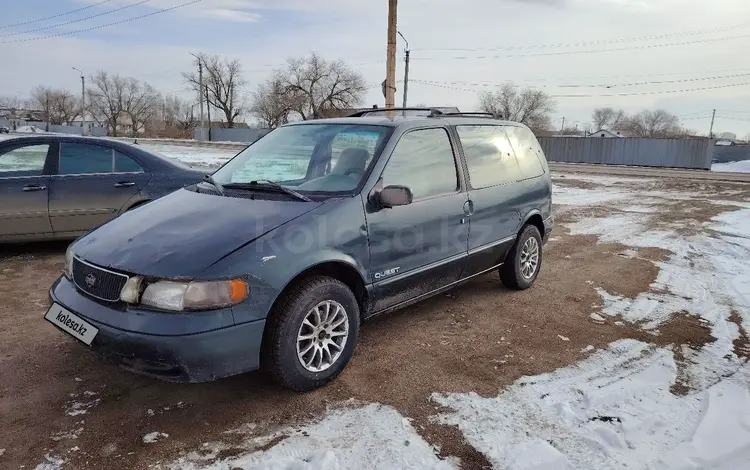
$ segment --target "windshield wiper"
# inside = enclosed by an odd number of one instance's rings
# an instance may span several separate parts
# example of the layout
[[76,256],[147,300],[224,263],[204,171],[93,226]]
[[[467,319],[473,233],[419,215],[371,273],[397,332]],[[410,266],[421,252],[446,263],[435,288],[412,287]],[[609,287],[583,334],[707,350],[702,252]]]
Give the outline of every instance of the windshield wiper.
[[208,174],[204,174],[204,181],[209,183],[215,187],[218,193],[222,196],[224,196],[224,190],[223,186],[214,179],[212,175]]
[[247,183],[229,183],[223,186],[224,188],[237,189],[248,189],[252,190],[261,189],[272,189],[292,196],[302,201],[311,202],[311,199],[304,195],[292,189],[270,180],[258,180]]

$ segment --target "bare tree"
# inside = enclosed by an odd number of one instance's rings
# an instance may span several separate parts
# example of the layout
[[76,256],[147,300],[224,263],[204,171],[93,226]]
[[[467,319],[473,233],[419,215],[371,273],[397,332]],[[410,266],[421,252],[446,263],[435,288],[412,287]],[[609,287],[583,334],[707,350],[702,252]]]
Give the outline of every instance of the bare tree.
[[198,120],[195,114],[195,103],[181,102],[177,115],[177,127],[183,131],[192,131],[198,124]]
[[145,82],[141,82],[133,78],[127,78],[125,81],[122,108],[124,112],[129,118],[131,122],[131,135],[135,136],[157,115],[161,98],[160,94],[150,85]]
[[133,78],[124,77],[117,75],[110,75],[106,72],[100,71],[91,78],[92,87],[87,90],[88,107],[93,117],[97,122],[106,124],[111,135],[116,136],[120,130],[120,125],[129,120],[129,128],[131,135],[137,134],[157,113],[161,95],[150,85]]
[[329,62],[314,53],[307,57],[287,59],[287,64],[285,68],[274,71],[274,78],[275,86],[283,90],[284,103],[303,120],[315,119],[320,117],[323,110],[352,108],[361,104],[364,98],[366,90],[366,82],[361,74],[353,70],[342,61]]
[[167,95],[160,101],[155,119],[162,128],[159,133],[167,137],[176,138],[180,137],[187,138],[192,136],[192,130],[196,127],[197,121],[194,111],[196,104],[182,100],[179,96]]
[[32,106],[42,111],[44,115],[44,119],[51,124],[55,124],[53,121],[52,110],[54,104],[54,100],[53,96],[54,92],[50,87],[38,86],[31,91],[31,102]]
[[74,120],[81,115],[80,99],[68,90],[60,89],[54,89],[42,86],[38,86],[31,91],[31,105],[34,107],[43,111],[45,119],[50,125],[60,125],[64,124],[71,125]]
[[0,108],[13,109],[18,109],[22,107],[22,100],[17,96],[0,96]]
[[199,90],[200,84],[198,75],[194,72],[182,74],[184,78],[193,88],[197,92],[204,94],[209,105],[223,112],[228,127],[233,128],[237,118],[243,114],[245,106],[243,95],[243,87],[247,84],[242,75],[241,66],[238,60],[223,59],[217,55],[198,54],[199,60],[203,63],[204,75],[204,90]]
[[290,121],[289,116],[293,109],[293,103],[284,92],[284,88],[279,80],[273,79],[259,85],[253,94],[250,108],[250,112],[258,119],[260,125],[267,128],[275,128]]
[[745,134],[744,140],[745,142],[750,143],[750,134],[749,132],[746,136]]
[[551,114],[556,110],[556,103],[543,91],[529,88],[521,89],[509,83],[504,85],[494,92],[482,92],[479,96],[479,106],[482,111],[491,113],[500,116],[505,119],[522,123],[526,125],[534,131],[547,130],[551,127]]
[[735,133],[729,132],[724,132],[720,133],[717,133],[717,139],[726,140],[733,140],[731,141],[737,140],[737,136]]
[[96,75],[92,76],[90,80],[93,86],[87,89],[87,98],[88,106],[94,120],[107,126],[110,135],[117,136],[118,129],[121,116],[124,111],[123,102],[124,90],[126,86],[126,79],[118,75],[110,75],[104,71],[99,71]]
[[561,135],[572,136],[580,136],[584,135],[586,131],[582,129],[580,129],[576,126],[577,127],[566,127],[562,129],[560,133]]
[[616,110],[610,107],[603,108],[597,108],[593,111],[592,118],[594,130],[607,129],[620,130],[625,120],[626,115],[623,109]]
[[82,110],[80,100],[78,96],[68,90],[60,89],[55,94],[54,106],[53,110],[56,118],[61,124],[72,125],[75,119],[82,115]]
[[680,125],[678,117],[662,109],[658,109],[653,111],[649,110],[642,111],[626,119],[622,127],[631,137],[658,138],[668,138],[685,136],[686,132]]

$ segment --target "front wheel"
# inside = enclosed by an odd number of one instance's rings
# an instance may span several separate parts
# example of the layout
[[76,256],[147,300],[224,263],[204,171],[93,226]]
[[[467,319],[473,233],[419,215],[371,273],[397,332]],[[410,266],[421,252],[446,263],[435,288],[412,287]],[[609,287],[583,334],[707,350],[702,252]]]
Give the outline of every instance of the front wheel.
[[319,276],[307,279],[296,286],[282,299],[267,320],[262,355],[262,367],[281,385],[296,391],[308,391],[323,386],[339,375],[352,357],[358,334],[360,312],[356,298],[349,288],[339,280],[328,277]]
[[511,250],[508,254],[504,263],[499,270],[502,283],[507,287],[512,289],[521,290],[527,289],[532,286],[540,271],[542,260],[542,239],[538,229],[532,225],[526,225],[521,232]]

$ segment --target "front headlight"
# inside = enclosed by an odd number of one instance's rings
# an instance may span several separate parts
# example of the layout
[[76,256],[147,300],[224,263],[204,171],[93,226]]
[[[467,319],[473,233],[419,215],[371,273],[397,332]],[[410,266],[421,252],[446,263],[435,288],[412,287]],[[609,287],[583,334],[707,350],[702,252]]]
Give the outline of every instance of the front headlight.
[[241,302],[248,297],[248,286],[246,281],[239,279],[234,280],[181,282],[169,281],[159,281],[148,285],[141,296],[141,304],[165,310],[176,311],[213,309],[231,306]]
[[73,276],[73,266],[74,252],[72,248],[72,244],[66,249],[65,260],[65,264],[64,273],[68,278],[72,280]]

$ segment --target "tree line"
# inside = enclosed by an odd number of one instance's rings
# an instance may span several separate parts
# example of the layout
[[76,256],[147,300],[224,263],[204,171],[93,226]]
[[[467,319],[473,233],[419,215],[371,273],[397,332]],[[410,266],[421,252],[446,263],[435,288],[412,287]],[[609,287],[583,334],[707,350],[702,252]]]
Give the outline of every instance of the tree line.
[[[203,99],[210,122],[221,121],[222,127],[233,128],[252,115],[260,127],[273,128],[294,120],[315,119],[332,115],[332,111],[356,108],[363,104],[368,88],[365,78],[342,60],[330,61],[314,53],[307,56],[287,59],[283,65],[273,70],[269,78],[249,89],[240,61],[217,55],[198,54],[195,70],[181,74],[184,82],[193,93],[189,100],[170,94],[162,94],[146,81],[101,71],[89,77],[84,106],[79,95],[66,90],[38,86],[31,91],[28,106],[40,111],[49,124],[71,124],[82,116],[108,128],[109,135],[157,135],[171,137],[190,137],[199,123],[199,96]],[[479,93],[478,110],[528,125],[537,134],[555,131],[565,134],[583,135],[605,129],[632,137],[672,138],[693,135],[693,131],[682,126],[678,117],[662,109],[648,110],[627,114],[624,110],[605,107],[594,109],[589,123],[581,128],[553,125],[552,115],[558,109],[555,99],[543,90],[520,87],[508,82],[495,90]],[[0,108],[19,108],[23,104],[18,98],[0,97]],[[202,85],[198,72],[199,64],[202,69]]]
[[682,126],[679,117],[662,109],[651,110],[647,109],[629,115],[622,109],[607,107],[597,108],[592,111],[591,121],[580,128],[571,126],[554,128],[552,124],[552,115],[556,110],[557,104],[550,95],[539,89],[523,88],[508,82],[494,91],[483,92],[479,94],[479,109],[503,118],[525,124],[538,134],[559,130],[560,135],[586,135],[604,129],[630,137],[657,138],[677,138],[695,135],[695,132]]
[[273,128],[293,120],[320,119],[332,110],[348,109],[360,106],[365,98],[367,87],[364,77],[342,61],[329,61],[314,53],[308,56],[287,59],[286,63],[273,71],[270,78],[250,91],[239,61],[215,55],[201,54],[197,58],[203,69],[203,88],[197,71],[182,73],[183,81],[193,92],[194,98],[184,99],[174,95],[161,93],[145,81],[100,70],[88,79],[84,107],[80,95],[64,89],[37,86],[30,94],[30,99],[24,102],[18,98],[0,96],[0,108],[20,109],[29,108],[40,111],[44,120],[50,124],[70,124],[83,117],[107,128],[109,135],[161,135],[171,137],[192,136],[192,130],[199,125],[199,96],[204,99],[207,118],[210,114],[212,122],[221,121],[223,127],[233,128],[248,116],[255,117],[259,126]]

